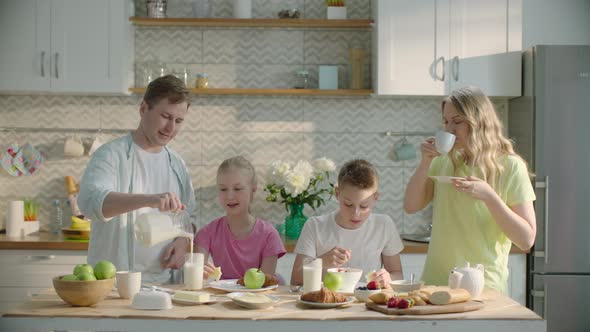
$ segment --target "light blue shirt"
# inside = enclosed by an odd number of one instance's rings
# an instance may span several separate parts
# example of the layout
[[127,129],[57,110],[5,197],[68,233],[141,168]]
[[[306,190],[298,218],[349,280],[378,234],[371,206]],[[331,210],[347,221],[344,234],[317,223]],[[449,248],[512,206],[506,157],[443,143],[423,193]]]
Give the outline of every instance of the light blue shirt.
[[[111,218],[105,218],[102,212],[103,202],[108,193],[112,192],[129,193],[141,193],[134,190],[133,186],[134,170],[136,170],[137,157],[133,147],[133,139],[131,134],[125,136],[103,145],[93,154],[80,183],[80,192],[78,198],[78,204],[81,211],[86,217],[92,220],[92,226],[87,259],[88,263],[93,265],[100,260],[108,260],[114,263],[118,270],[133,270],[134,264],[134,223],[136,215],[133,211]],[[193,188],[189,173],[184,162],[180,156],[165,146],[173,172],[176,176],[180,190],[180,198],[191,218],[193,224],[197,227],[196,210],[196,202]],[[146,276],[145,280],[166,281],[170,276],[169,271],[164,271],[153,278]]]

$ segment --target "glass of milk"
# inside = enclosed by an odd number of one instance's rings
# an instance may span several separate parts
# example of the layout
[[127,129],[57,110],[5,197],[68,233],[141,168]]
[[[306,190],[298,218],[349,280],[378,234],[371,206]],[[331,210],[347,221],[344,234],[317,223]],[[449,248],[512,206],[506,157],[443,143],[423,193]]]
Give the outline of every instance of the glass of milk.
[[322,269],[322,258],[316,258],[314,259],[304,259],[303,270],[303,293],[305,293],[313,291],[317,291],[321,289]]
[[193,290],[199,290],[203,288],[204,254],[200,253],[187,253],[185,257],[184,271],[183,274],[184,282],[186,289]]

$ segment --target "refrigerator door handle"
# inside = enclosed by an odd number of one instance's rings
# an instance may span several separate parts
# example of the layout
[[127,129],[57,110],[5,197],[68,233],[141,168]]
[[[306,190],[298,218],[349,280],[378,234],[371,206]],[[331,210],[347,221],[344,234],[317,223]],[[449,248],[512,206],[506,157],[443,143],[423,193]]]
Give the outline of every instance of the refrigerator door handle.
[[545,286],[544,285],[544,290],[540,291],[534,290],[531,291],[531,296],[534,298],[539,298],[543,299],[543,311],[541,317],[545,317],[547,310],[547,306],[548,300],[546,296]]
[[544,251],[534,251],[533,255],[536,257],[543,257],[545,261],[545,264],[548,264],[549,244],[548,238],[549,216],[549,176],[545,176],[544,181],[536,182],[535,183],[536,188],[544,189],[545,194],[544,201]]

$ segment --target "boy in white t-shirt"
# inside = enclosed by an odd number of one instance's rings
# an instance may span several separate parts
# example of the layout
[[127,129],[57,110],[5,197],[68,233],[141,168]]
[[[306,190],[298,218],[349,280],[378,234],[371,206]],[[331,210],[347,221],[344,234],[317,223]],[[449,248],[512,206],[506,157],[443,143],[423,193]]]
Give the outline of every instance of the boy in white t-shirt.
[[377,281],[383,287],[389,287],[389,280],[403,279],[401,263],[399,254],[404,248],[394,222],[389,216],[380,214],[373,214],[372,210],[375,205],[380,194],[378,190],[378,177],[376,169],[367,161],[358,159],[347,162],[340,170],[335,195],[339,203],[339,209],[326,215],[312,217],[305,223],[295,249],[296,257],[293,267],[291,278],[291,285],[301,285],[303,281],[302,267],[304,258],[322,258],[323,269],[346,266],[363,269],[365,274],[369,272],[376,271],[372,279]]

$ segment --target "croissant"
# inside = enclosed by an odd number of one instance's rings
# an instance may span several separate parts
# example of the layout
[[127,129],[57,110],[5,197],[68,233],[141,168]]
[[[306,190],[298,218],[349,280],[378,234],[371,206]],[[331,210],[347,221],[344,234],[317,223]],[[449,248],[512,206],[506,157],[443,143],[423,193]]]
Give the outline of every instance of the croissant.
[[318,291],[314,291],[305,293],[300,297],[302,301],[312,302],[327,303],[337,303],[346,302],[347,298],[343,295],[332,291],[326,288],[322,288]]

